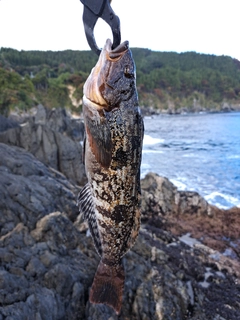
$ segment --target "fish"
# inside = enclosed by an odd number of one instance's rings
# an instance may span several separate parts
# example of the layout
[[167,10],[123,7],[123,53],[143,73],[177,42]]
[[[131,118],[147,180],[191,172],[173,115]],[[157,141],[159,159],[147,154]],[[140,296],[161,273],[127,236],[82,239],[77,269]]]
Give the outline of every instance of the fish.
[[144,129],[143,119],[140,111],[136,86],[136,68],[128,40],[112,50],[112,41],[108,38],[95,66],[92,70],[84,85],[83,92],[83,114],[85,129],[83,156],[88,182],[79,193],[78,200],[79,209],[88,225],[97,252],[101,258],[91,287],[89,299],[91,303],[100,304],[105,304],[112,307],[118,315],[121,309],[125,278],[122,258],[134,244],[139,233],[141,214],[141,201],[140,170]]

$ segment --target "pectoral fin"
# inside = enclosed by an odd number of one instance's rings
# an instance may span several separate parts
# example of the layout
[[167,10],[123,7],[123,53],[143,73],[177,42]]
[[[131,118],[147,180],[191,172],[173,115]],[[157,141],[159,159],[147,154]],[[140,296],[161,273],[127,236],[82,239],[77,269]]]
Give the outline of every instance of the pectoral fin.
[[79,207],[80,212],[84,213],[83,214],[84,219],[87,220],[89,227],[90,232],[94,242],[95,247],[99,255],[101,256],[102,252],[100,236],[99,235],[97,222],[96,218],[94,205],[91,190],[89,184],[86,184],[80,192],[78,196],[78,199],[77,204]]
[[87,119],[86,124],[86,130],[87,136],[91,150],[95,157],[98,163],[100,163],[104,168],[108,168],[110,165],[112,158],[112,147],[111,132],[109,128],[105,119],[103,119],[99,122],[92,119]]

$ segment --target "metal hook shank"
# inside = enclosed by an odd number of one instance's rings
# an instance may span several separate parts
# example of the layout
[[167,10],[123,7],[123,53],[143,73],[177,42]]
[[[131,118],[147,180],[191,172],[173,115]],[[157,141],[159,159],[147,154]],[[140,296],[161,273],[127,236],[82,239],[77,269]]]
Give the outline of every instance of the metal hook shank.
[[84,5],[83,20],[86,37],[89,45],[92,50],[98,55],[99,55],[101,51],[97,45],[95,39],[93,31],[96,23],[100,16],[106,23],[108,23],[111,28],[113,36],[113,42],[112,49],[116,48],[120,44],[121,40],[120,27],[120,22],[119,18],[115,14],[110,5],[109,0],[101,0],[103,1],[95,0],[80,0]]

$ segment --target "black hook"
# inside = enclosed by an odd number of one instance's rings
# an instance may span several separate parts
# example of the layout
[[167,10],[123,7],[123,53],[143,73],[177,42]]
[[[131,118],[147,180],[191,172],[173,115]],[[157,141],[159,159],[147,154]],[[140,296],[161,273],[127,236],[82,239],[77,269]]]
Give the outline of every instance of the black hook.
[[108,23],[111,28],[113,36],[113,42],[112,49],[114,49],[121,43],[120,22],[118,16],[116,16],[110,5],[110,0],[79,0],[84,4],[83,19],[84,27],[87,40],[90,47],[97,55],[100,55],[101,50],[99,48],[96,43],[93,31],[98,18],[102,18],[106,23]]

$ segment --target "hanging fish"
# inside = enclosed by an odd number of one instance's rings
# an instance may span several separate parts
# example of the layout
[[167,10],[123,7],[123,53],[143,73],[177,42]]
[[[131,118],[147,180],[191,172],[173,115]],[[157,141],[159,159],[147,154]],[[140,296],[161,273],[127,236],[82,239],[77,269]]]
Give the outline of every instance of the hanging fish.
[[144,130],[142,117],[140,112],[136,87],[135,66],[128,42],[124,42],[112,51],[112,42],[108,38],[96,65],[93,69],[84,86],[83,109],[85,128],[84,157],[85,166],[88,179],[88,183],[81,191],[78,198],[78,205],[88,223],[89,227],[97,252],[101,258],[90,293],[90,303],[104,303],[114,308],[117,314],[120,314],[124,284],[124,271],[121,257],[133,246],[140,228],[140,170],[143,135]]

